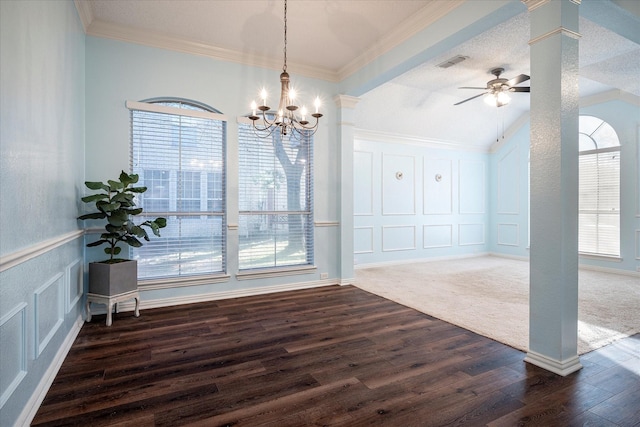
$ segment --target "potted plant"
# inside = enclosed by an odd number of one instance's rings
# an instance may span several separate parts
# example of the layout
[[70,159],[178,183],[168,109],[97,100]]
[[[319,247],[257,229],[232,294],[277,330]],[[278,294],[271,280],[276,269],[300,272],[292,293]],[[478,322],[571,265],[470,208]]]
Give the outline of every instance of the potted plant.
[[145,192],[147,187],[134,187],[140,177],[136,174],[128,174],[122,170],[118,181],[108,180],[106,184],[102,182],[84,182],[87,188],[101,192],[86,196],[81,199],[84,203],[95,203],[96,212],[80,215],[77,219],[84,220],[106,219],[105,230],[98,240],[87,244],[88,248],[107,244],[103,251],[110,257],[102,261],[89,263],[89,293],[109,297],[123,294],[137,290],[137,261],[115,257],[122,252],[121,243],[134,247],[142,247],[142,240],[149,241],[149,235],[143,227],[149,228],[155,236],[160,236],[160,228],[166,227],[166,218],[160,218],[145,221],[137,226],[131,218],[144,212],[142,208],[136,207],[135,196]]

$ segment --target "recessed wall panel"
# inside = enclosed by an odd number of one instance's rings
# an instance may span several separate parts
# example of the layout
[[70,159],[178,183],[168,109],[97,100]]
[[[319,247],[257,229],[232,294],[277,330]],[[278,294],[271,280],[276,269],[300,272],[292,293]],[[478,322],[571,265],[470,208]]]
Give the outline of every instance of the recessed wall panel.
[[416,249],[415,226],[383,226],[382,231],[382,251],[393,251],[414,250]]
[[373,152],[354,151],[354,215],[373,215]]
[[54,277],[34,292],[34,319],[35,357],[37,358],[42,352],[63,322],[63,293],[64,275],[60,273]]
[[410,156],[383,154],[382,159],[382,215],[392,215],[415,214],[415,158]]
[[1,409],[26,375],[27,371],[26,338],[27,333],[26,328],[26,304],[22,303],[8,312],[7,314],[0,319],[0,360],[2,364],[2,372],[0,376],[0,407]]
[[443,159],[436,159],[424,158],[424,186],[423,209],[424,214],[452,214],[452,165],[451,160]]
[[481,245],[485,243],[484,224],[459,224],[458,234],[459,238],[458,245],[460,246],[477,245]]
[[365,253],[373,253],[373,227],[354,227],[354,253],[358,254]]
[[66,276],[66,284],[65,288],[69,291],[65,299],[66,303],[66,310],[67,314],[77,303],[81,299],[83,292],[83,276],[82,259],[79,258],[67,267],[65,274]]
[[498,161],[497,206],[497,212],[500,214],[517,214],[519,211],[519,161],[518,147],[517,146],[504,156]]
[[485,163],[481,161],[460,160],[459,165],[459,210],[461,214],[483,214],[485,211]]
[[510,246],[519,246],[519,228],[518,224],[504,224],[498,224],[497,229],[497,244],[501,245]]
[[423,247],[427,248],[452,247],[452,238],[453,226],[449,224],[445,225],[427,225],[423,226]]

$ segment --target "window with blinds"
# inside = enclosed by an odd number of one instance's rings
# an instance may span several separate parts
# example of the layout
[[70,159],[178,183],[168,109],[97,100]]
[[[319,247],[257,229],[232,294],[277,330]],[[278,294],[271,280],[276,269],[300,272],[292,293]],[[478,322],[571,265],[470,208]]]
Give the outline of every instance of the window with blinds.
[[579,252],[585,253],[609,256],[620,256],[620,146],[616,133],[610,125],[600,119],[590,116],[580,116],[579,152]]
[[161,216],[167,218],[167,227],[161,230],[161,237],[154,236],[140,248],[131,248],[131,258],[138,260],[138,277],[143,280],[213,274],[225,272],[226,219],[225,210],[225,177],[226,121],[224,117],[211,108],[192,101],[159,99],[146,102],[126,102],[130,110],[131,170],[140,177],[139,185],[147,187],[147,191],[138,196],[138,203],[144,210],[141,220]]
[[256,137],[250,124],[239,123],[239,269],[244,270],[309,265],[314,263],[313,228],[313,138],[309,135],[301,135],[296,132],[283,138],[277,130],[267,138]]

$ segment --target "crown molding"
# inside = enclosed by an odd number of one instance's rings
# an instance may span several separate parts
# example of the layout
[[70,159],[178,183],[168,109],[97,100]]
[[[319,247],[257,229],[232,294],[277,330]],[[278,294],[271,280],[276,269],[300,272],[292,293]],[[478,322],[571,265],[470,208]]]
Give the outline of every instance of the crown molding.
[[[281,60],[253,54],[247,54],[236,51],[221,48],[192,40],[182,39],[155,32],[146,31],[93,19],[86,29],[87,35],[143,45],[185,53],[203,56],[225,61],[238,63],[244,65],[279,70],[283,69]],[[288,70],[300,75],[336,83],[338,82],[338,74],[330,70],[288,62]]]
[[466,2],[464,0],[450,0],[442,2],[431,2],[410,17],[399,25],[397,30],[390,33],[353,60],[343,67],[337,72],[337,80],[341,81],[353,74],[380,56],[386,53],[443,17],[459,6]]
[[354,109],[358,103],[361,99],[361,98],[351,96],[347,95],[337,95],[334,99],[334,101],[337,107],[341,108]]
[[636,106],[640,106],[640,97],[635,95],[628,92],[617,89],[612,90],[603,92],[582,98],[580,99],[579,103],[579,107],[582,108],[606,102],[619,100]]
[[85,35],[87,32],[87,30],[94,18],[93,15],[90,4],[87,0],[74,0],[74,4],[75,6],[82,24]]
[[412,145],[442,149],[446,149],[462,151],[488,153],[488,148],[481,146],[471,146],[467,143],[452,141],[439,140],[408,135],[361,129],[355,129],[354,135],[354,139],[366,140],[366,141]]

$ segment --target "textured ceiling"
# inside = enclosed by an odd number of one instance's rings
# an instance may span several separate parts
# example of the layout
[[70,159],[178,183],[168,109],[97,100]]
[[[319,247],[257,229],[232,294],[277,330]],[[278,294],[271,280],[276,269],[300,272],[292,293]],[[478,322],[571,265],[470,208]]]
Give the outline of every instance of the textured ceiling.
[[[495,67],[506,68],[503,77],[510,78],[522,73],[529,74],[529,18],[520,0],[481,0],[491,3],[516,3],[524,12],[429,59],[410,70],[362,95],[356,110],[356,127],[363,129],[405,135],[430,140],[460,144],[486,149],[509,127],[526,116],[529,108],[529,94],[515,93],[509,106],[498,109],[487,106],[479,98],[454,107],[455,103],[483,91],[457,89],[461,86],[484,86],[493,76],[488,72]],[[283,0],[75,0],[88,34],[175,48],[177,42],[206,49],[221,58],[274,68],[281,68],[283,41]],[[435,22],[441,17],[464,4],[466,0],[288,0],[288,61],[292,74],[298,72],[333,81],[339,81]],[[640,45],[628,39],[585,18],[580,18],[580,93],[584,97],[616,89],[640,98]],[[448,69],[437,68],[437,64],[456,55],[468,56],[467,60]],[[614,0],[608,5],[626,3],[633,8],[639,5],[633,1]],[[606,0],[583,0],[583,8],[586,2],[602,2]]]

